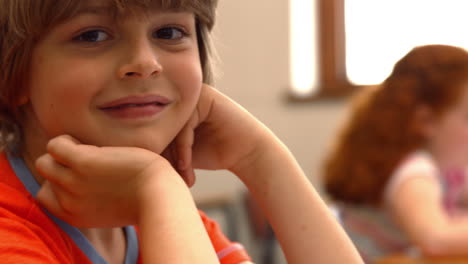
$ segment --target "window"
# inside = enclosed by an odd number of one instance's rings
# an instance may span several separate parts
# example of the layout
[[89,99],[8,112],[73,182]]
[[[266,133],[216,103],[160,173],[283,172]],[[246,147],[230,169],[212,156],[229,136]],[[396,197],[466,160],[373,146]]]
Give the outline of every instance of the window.
[[[384,80],[390,72],[394,63],[414,46],[434,43],[447,44],[468,47],[468,37],[464,28],[468,21],[464,13],[468,4],[467,0],[316,0],[317,24],[317,30],[311,33],[316,39],[317,47],[312,46],[312,50],[316,52],[315,69],[308,73],[315,76],[315,85],[309,85],[309,91],[302,90],[300,94],[296,93],[297,98],[302,94],[317,97],[335,97],[345,95],[362,86],[376,84]],[[299,2],[310,2],[303,0],[295,0]]]
[[317,37],[317,22],[315,14],[317,14],[317,1],[313,0],[290,0],[290,68],[291,84],[293,88],[293,93],[299,97],[306,97],[312,95],[318,83],[317,77],[318,73],[317,64],[318,66],[317,55],[317,45],[316,41]]
[[382,82],[390,73],[394,63],[416,46],[432,43],[447,44],[468,47],[468,36],[465,32],[467,23],[466,10],[468,4],[466,0],[366,0],[347,0],[345,5],[346,66],[348,79],[355,84],[374,84]]

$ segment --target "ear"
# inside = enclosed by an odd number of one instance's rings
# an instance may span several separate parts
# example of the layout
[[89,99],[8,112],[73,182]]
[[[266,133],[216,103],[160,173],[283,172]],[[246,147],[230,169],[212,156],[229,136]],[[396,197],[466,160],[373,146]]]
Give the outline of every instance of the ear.
[[435,114],[429,106],[425,105],[419,105],[421,106],[417,106],[415,111],[414,112],[412,125],[413,125],[414,132],[421,135],[425,138],[429,138],[434,134],[435,128],[435,124],[437,119]]

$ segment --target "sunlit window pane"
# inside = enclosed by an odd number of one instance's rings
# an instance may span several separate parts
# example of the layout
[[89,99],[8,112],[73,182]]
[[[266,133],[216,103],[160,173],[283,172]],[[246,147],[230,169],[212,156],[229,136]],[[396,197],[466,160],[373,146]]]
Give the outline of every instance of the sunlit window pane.
[[290,0],[290,66],[291,84],[293,88],[293,93],[298,96],[305,96],[313,94],[317,85],[317,67],[316,44],[316,0]]
[[468,19],[467,13],[468,7],[468,0],[345,0],[346,59],[347,76],[353,84],[374,84],[382,82],[390,73],[395,62],[415,46],[427,44],[449,44],[468,48],[468,35],[467,31]]

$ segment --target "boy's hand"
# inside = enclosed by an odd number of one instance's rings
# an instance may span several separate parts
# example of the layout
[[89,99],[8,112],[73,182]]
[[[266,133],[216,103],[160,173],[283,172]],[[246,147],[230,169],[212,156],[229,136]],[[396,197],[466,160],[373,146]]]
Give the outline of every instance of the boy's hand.
[[161,181],[185,187],[180,177],[166,159],[150,151],[138,148],[112,147],[99,147],[81,144],[70,136],[60,136],[51,140],[47,147],[48,153],[40,157],[36,162],[37,169],[46,180],[36,197],[45,207],[55,215],[75,226],[84,227],[108,227],[128,225],[137,223],[140,212],[144,207],[144,203],[154,197],[155,189],[158,193],[158,197],[163,197],[165,189]]
[[[187,125],[185,143],[178,143],[186,149],[187,157],[192,157],[192,162],[182,162],[186,165],[185,170],[196,168],[216,170],[221,169],[228,169],[238,176],[246,186],[270,223],[285,253],[288,263],[309,263],[311,254],[315,256],[318,263],[362,263],[358,254],[345,234],[327,208],[288,149],[272,132],[240,106],[222,94],[211,87],[204,85],[197,108],[191,121]],[[330,254],[328,249],[333,249],[338,247],[343,250],[337,253]],[[183,150],[178,149],[178,153],[183,153]],[[193,138],[193,145],[190,149],[191,142]],[[192,150],[193,156],[189,155]]]
[[235,170],[237,166],[242,166],[245,162],[249,163],[254,159],[256,154],[261,153],[260,149],[269,130],[242,107],[218,91],[208,85],[204,85],[196,111],[174,142],[177,146],[179,159],[181,160],[178,169],[189,174],[193,173],[193,168],[215,170],[222,169]]

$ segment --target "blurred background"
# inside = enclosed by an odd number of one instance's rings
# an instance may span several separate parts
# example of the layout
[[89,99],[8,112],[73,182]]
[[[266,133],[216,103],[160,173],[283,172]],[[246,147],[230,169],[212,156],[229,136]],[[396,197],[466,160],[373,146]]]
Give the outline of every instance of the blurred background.
[[[216,27],[214,31],[215,45],[218,54],[216,87],[239,103],[270,128],[290,149],[314,186],[321,192],[320,177],[320,168],[323,156],[341,121],[346,118],[347,104],[352,93],[363,87],[380,83],[390,72],[394,63],[414,46],[432,43],[448,44],[468,47],[468,36],[464,28],[468,21],[468,17],[463,13],[468,5],[467,0],[220,0]],[[197,182],[193,188],[193,193],[199,206],[219,222],[229,237],[242,243],[258,264],[285,263],[278,246],[270,243],[267,235],[253,228],[258,220],[245,205],[245,190],[241,182],[234,176],[224,171],[197,171]]]

